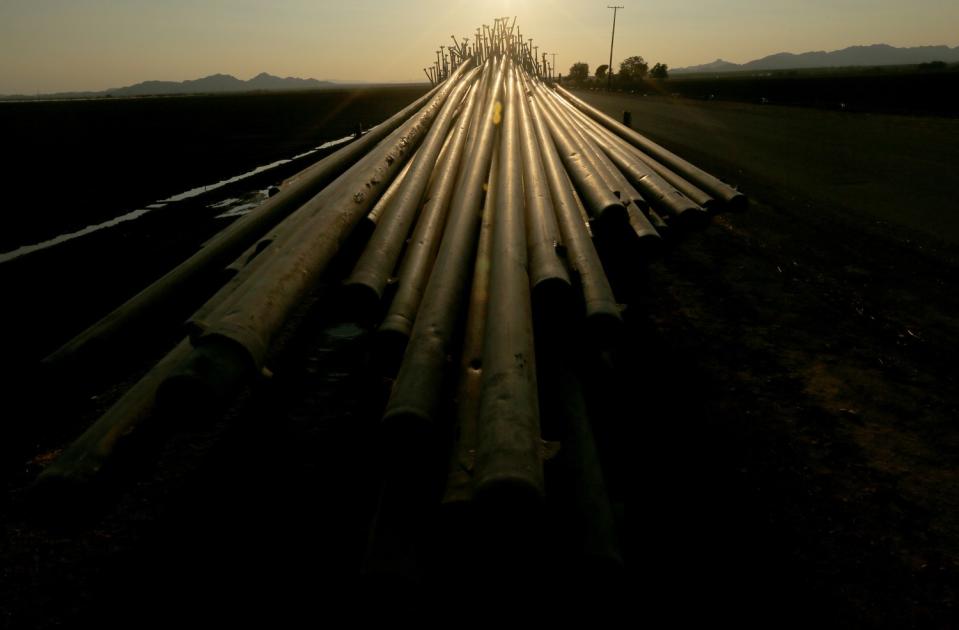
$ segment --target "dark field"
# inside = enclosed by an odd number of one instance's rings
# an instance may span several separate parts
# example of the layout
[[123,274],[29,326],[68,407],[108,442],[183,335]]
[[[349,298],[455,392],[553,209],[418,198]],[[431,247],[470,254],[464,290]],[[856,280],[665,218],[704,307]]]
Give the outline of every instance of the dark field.
[[[445,622],[495,612],[509,588],[542,621],[584,611],[597,621],[614,612],[657,625],[732,624],[751,627],[953,627],[959,576],[959,368],[959,298],[955,293],[959,231],[952,174],[959,149],[959,121],[589,94],[584,98],[616,115],[631,109],[635,127],[746,192],[753,205],[743,213],[718,215],[707,229],[681,238],[653,263],[612,269],[629,332],[608,362],[584,355],[580,363],[629,571],[625,584],[596,586],[576,566],[560,509],[551,504],[534,576],[476,573],[483,533],[444,513],[422,534],[431,541],[424,586],[362,583],[358,576],[383,464],[373,445],[388,385],[369,373],[367,335],[338,307],[337,277],[349,264],[349,255],[297,315],[268,362],[275,376],[252,387],[226,414],[176,428],[119,465],[102,497],[81,509],[37,516],[26,489],[38,470],[117,396],[121,384],[157,357],[136,356],[54,391],[22,384],[37,359],[194,249],[220,224],[187,208],[155,214],[0,266],[0,285],[7,300],[2,343],[8,351],[3,394],[12,412],[3,425],[4,532],[0,539],[0,610],[9,626],[171,626],[187,620],[223,625],[256,619],[268,626],[416,612],[416,619]],[[195,160],[198,185],[299,151],[289,143],[325,113],[318,108],[293,122],[279,100],[262,114],[279,126],[255,140],[228,126],[191,150],[205,155],[229,140],[248,149],[251,163],[221,170],[216,160]],[[318,126],[309,146],[351,130],[357,117],[346,107],[336,133]],[[202,115],[182,113],[199,130],[230,114],[211,108]],[[174,338],[158,330],[149,350],[158,355]],[[383,108],[382,118],[418,96],[412,92]]]
[[0,102],[0,136],[4,141],[5,164],[2,178],[5,197],[0,223],[0,253],[75,230],[199,186],[207,185],[351,134],[384,119],[425,92],[426,87],[406,86],[391,88],[343,89],[302,92],[38,102]]
[[921,71],[913,67],[893,67],[799,70],[701,75],[675,75],[666,81],[650,81],[634,88],[639,93],[672,95],[701,100],[720,100],[800,106],[859,112],[959,116],[959,66],[955,64],[941,70]]

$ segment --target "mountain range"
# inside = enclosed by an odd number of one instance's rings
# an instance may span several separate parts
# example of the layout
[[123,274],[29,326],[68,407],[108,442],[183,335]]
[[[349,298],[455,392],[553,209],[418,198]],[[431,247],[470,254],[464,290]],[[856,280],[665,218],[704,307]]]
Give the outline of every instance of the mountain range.
[[216,74],[198,79],[179,82],[169,81],[147,81],[126,87],[107,90],[106,92],[115,96],[127,96],[202,93],[235,92],[269,90],[286,90],[313,89],[331,86],[333,82],[291,77],[282,78],[263,72],[248,80],[244,81],[228,74]]
[[742,64],[738,64],[719,59],[707,64],[669,70],[671,74],[745,71],[756,70],[782,70],[786,69],[864,66],[909,65],[935,61],[952,62],[959,62],[959,46],[951,48],[947,46],[924,46],[899,48],[884,44],[877,44],[865,46],[854,46],[834,51],[816,51],[797,54],[784,52],[771,55]]
[[[319,89],[337,86],[335,82],[291,77],[279,77],[264,72],[246,81],[227,74],[215,74],[198,79],[181,81],[147,81],[124,87],[95,92],[72,92],[38,95],[43,98],[91,98],[111,96],[116,97],[124,97],[154,95],[196,94],[263,91]],[[36,98],[36,96],[27,96],[23,98]]]

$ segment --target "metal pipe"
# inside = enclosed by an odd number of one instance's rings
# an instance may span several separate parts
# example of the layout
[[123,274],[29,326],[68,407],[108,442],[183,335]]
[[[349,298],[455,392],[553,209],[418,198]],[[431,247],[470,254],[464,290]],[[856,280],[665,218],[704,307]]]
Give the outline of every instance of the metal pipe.
[[375,230],[382,218],[389,211],[389,206],[396,196],[406,177],[414,160],[409,160],[404,166],[395,179],[386,190],[367,215],[355,229],[355,233],[360,233],[364,241],[368,240]]
[[42,494],[49,493],[52,500],[56,500],[59,495],[76,492],[79,488],[94,481],[119,448],[138,431],[141,425],[153,414],[158,388],[179,365],[188,358],[193,349],[188,338],[184,338],[102,415],[61,453],[39,476],[36,482],[37,490]]
[[476,97],[477,101],[472,113],[472,117],[468,131],[466,146],[466,154],[472,154],[474,145],[481,134],[481,121],[485,111],[484,106],[489,94],[489,85],[495,71],[496,65],[493,60],[487,60],[484,64],[484,70],[479,85],[478,92]]
[[395,179],[372,208],[370,212],[365,218],[371,225],[373,229],[380,223],[383,218],[389,211],[389,207],[398,194],[408,174],[413,163],[411,158],[403,167]]
[[455,397],[456,432],[444,497],[443,504],[462,504],[473,499],[473,478],[477,437],[477,423],[483,371],[483,351],[487,321],[492,253],[492,235],[499,187],[498,180],[499,150],[497,145],[493,152],[488,182],[488,190],[485,200],[465,326],[463,346],[460,356],[460,374]]
[[629,223],[633,233],[642,245],[643,249],[642,254],[646,255],[659,254],[661,247],[662,237],[649,220],[636,204],[629,202],[626,206],[629,219]]
[[[380,145],[343,177],[335,195],[319,195],[306,206],[316,205],[315,214],[300,227],[300,234],[282,243],[274,243],[269,261],[244,283],[244,290],[238,290],[210,316],[210,324],[204,333],[194,341],[194,351],[178,372],[165,381],[157,394],[175,403],[192,404],[194,398],[217,398],[230,394],[261,366],[273,336],[286,320],[291,310],[314,285],[357,223],[363,218],[427,133],[458,81],[449,81],[441,87],[429,104],[401,128],[402,132],[395,140]],[[464,74],[469,65],[464,64],[460,69]]]
[[564,168],[559,154],[541,114],[539,106],[528,85],[528,81],[524,81],[525,95],[538,142],[558,224],[570,266],[577,278],[583,295],[588,334],[594,339],[612,341],[622,324],[619,309],[588,230],[588,224],[583,217],[585,213],[573,188],[570,178]]
[[642,189],[653,206],[665,212],[671,219],[688,227],[705,225],[708,221],[708,212],[684,195],[639,158],[612,142],[607,142],[594,128],[584,127],[585,131],[628,178],[632,182]]
[[529,81],[533,89],[542,100],[545,115],[554,119],[558,126],[566,130],[581,149],[597,173],[609,189],[625,206],[631,201],[631,197],[626,194],[627,182],[621,175],[617,176],[615,169],[605,158],[600,150],[591,143],[576,125],[571,124],[566,113],[559,108],[553,96],[538,79],[530,78]]
[[397,365],[407,345],[414,321],[442,239],[457,176],[460,171],[468,132],[474,113],[482,108],[477,104],[483,95],[479,85],[475,85],[468,97],[467,105],[458,125],[451,135],[448,154],[441,158],[432,184],[398,274],[397,291],[391,302],[388,312],[377,332],[377,342],[380,358],[385,366]]
[[[561,313],[567,311],[571,301],[571,283],[564,264],[559,255],[558,248],[561,239],[555,211],[546,178],[541,150],[533,125],[526,98],[518,95],[509,102],[518,109],[514,113],[517,119],[518,139],[521,149],[526,207],[526,229],[530,284],[536,311]],[[514,92],[519,93],[519,77],[514,77]]]
[[582,385],[571,363],[569,346],[564,339],[547,338],[537,345],[537,350],[542,352],[540,373],[542,381],[541,391],[550,393],[543,401],[543,423],[548,421],[551,431],[562,444],[554,464],[560,468],[549,481],[561,486],[556,494],[567,508],[566,518],[574,544],[569,545],[569,552],[586,573],[584,580],[620,577],[624,563],[616,533],[615,520],[607,491],[600,457],[591,428]]
[[[339,199],[353,195],[349,187],[355,183],[345,175],[339,178],[284,220],[254,245],[258,248],[263,248],[269,245],[282,252],[304,246],[302,242],[313,237],[308,227],[321,209]],[[196,340],[202,335],[216,318],[216,313],[222,304],[213,298],[187,321],[186,328],[192,339]],[[259,270],[259,264],[246,266],[217,293],[228,293],[234,298],[244,293],[253,293],[257,290],[253,283],[249,282],[251,276]],[[352,172],[363,172],[374,168],[382,157],[380,152],[373,151],[365,156],[352,167]],[[381,146],[389,146],[402,141],[404,135],[408,133],[413,121],[409,121],[384,139]],[[348,238],[353,239],[356,229]]]
[[373,234],[349,277],[344,283],[352,293],[357,305],[365,312],[375,312],[378,308],[388,281],[392,277],[405,242],[419,211],[441,150],[447,138],[454,114],[479,70],[475,68],[460,79],[431,126],[421,146],[412,158],[409,173],[397,190],[388,210],[380,219]]
[[500,124],[504,60],[500,60],[489,85],[489,93],[483,104],[482,118],[476,140],[459,176],[440,248],[414,324],[409,344],[405,354],[384,415],[384,431],[401,439],[408,434],[424,434],[434,436],[438,433],[439,409],[449,358],[452,354],[454,333],[463,310],[472,264],[475,258],[484,186],[488,176],[495,134]]
[[[607,222],[598,222],[601,234],[607,243],[637,245],[641,247],[641,253],[648,256],[658,252],[660,247],[660,238],[659,234],[637,208],[635,202],[636,194],[630,195],[632,188],[622,175],[605,160],[605,156],[587,140],[575,125],[571,124],[559,109],[550,95],[545,93],[537,81],[532,81],[538,92],[548,120],[552,120],[556,126],[565,129],[575,141],[603,185],[615,195],[626,211],[626,225]],[[645,205],[645,200],[640,199]]]
[[[185,338],[132,386],[101,416],[76,439],[66,447],[53,463],[45,469],[36,481],[40,492],[70,492],[95,480],[116,452],[140,432],[141,426],[154,412],[157,388],[188,357],[192,349],[189,338]],[[237,279],[243,270],[261,265],[266,258],[260,256],[266,244],[262,241],[252,246],[225,269],[234,276],[190,318],[203,320],[207,312],[223,302],[240,284]]]
[[612,143],[629,154],[637,158],[685,196],[705,210],[712,211],[721,203],[705,192],[636,147],[587,116],[570,104],[573,108],[578,118],[594,131],[606,142]]
[[[432,492],[434,471],[429,464],[433,454],[429,453],[424,457],[412,457],[399,445],[388,441],[384,445],[387,470],[370,536],[364,570],[365,574],[416,582],[421,576],[420,549],[424,533],[423,523],[432,512],[431,508],[436,498]],[[483,245],[487,231],[488,215],[485,209],[478,251],[469,312],[468,330],[478,330],[478,333],[467,333],[463,354],[463,371],[457,398],[457,425],[460,429],[454,456],[449,465],[447,489],[442,501],[460,505],[471,497],[471,474],[461,466],[471,466],[472,454],[460,451],[475,441],[475,418],[479,392],[479,368],[468,357],[478,356],[478,352],[470,349],[470,339],[481,351],[485,309],[485,295],[481,270],[484,266],[480,261],[489,248]],[[460,156],[471,119],[470,109],[477,100],[478,85],[474,85],[468,99],[466,109],[444,152],[458,146]],[[451,156],[441,157],[441,165],[450,164]],[[427,219],[428,215],[425,207],[419,223]],[[444,170],[455,175],[457,169],[453,166],[452,171]],[[434,178],[433,188],[439,180]]]
[[603,171],[609,175],[612,181],[614,191],[619,191],[620,199],[633,204],[645,211],[650,206],[645,198],[630,182],[611,159],[604,152],[599,143],[586,133],[583,128],[564,105],[564,101],[540,83],[539,88],[546,98],[555,106],[555,110],[561,121],[565,123],[582,142],[584,147],[588,149],[595,162],[602,167]]
[[497,324],[487,327],[484,340],[482,388],[477,426],[477,441],[474,489],[477,500],[492,504],[496,507],[539,500],[544,494],[538,402],[529,277],[527,273],[527,261],[522,162],[520,152],[518,92],[515,75],[511,68],[507,81],[503,126],[500,147],[499,178],[492,241],[488,313],[488,320]]
[[253,246],[239,259],[226,269],[232,271],[232,275],[229,280],[188,318],[185,324],[186,332],[191,338],[199,335],[207,327],[211,313],[215,312],[223,302],[246,282],[247,278],[266,262],[270,256],[260,256],[273,243],[273,239],[262,239]]
[[670,229],[669,225],[656,211],[651,208],[648,208],[646,213],[647,217],[656,229],[664,238],[668,237]]
[[[568,128],[579,142],[599,172],[626,208],[629,224],[645,255],[658,253],[661,245],[661,237],[643,213],[648,204],[603,152],[579,127],[559,104],[555,95],[537,82],[536,86],[539,90],[551,113],[555,116],[560,124]],[[619,237],[619,234],[609,233],[613,237]]]
[[[562,121],[579,137],[583,144],[589,151],[595,162],[600,168],[602,173],[607,175],[607,181],[629,211],[631,206],[644,212],[648,209],[649,204],[643,195],[639,192],[588,134],[584,133],[583,129],[561,108],[557,107],[556,111]],[[649,236],[658,237],[657,233],[653,232]],[[641,232],[640,237],[646,234]]]
[[747,203],[747,198],[735,189],[713,176],[617,121],[572,94],[561,86],[557,86],[557,91],[571,103],[591,118],[662,163],[714,197],[720,200],[732,209],[744,208]]
[[577,193],[574,185],[567,172],[560,167],[562,171],[562,174],[566,181],[569,189],[575,202],[576,207],[579,213],[588,234],[591,239],[594,237],[590,224],[590,218],[580,197]]
[[[601,228],[612,232],[621,228],[628,220],[626,209],[611,189],[589,157],[586,151],[569,130],[559,123],[553,116],[540,95],[536,94],[543,120],[546,124],[565,167],[582,198],[593,220],[591,224],[594,230]],[[532,80],[527,84],[535,84]]]
[[434,97],[438,87],[369,131],[362,137],[307,168],[277,194],[220,232],[196,253],[69,341],[42,361],[47,369],[62,370],[74,365],[82,365],[85,360],[95,355],[99,361],[105,358],[103,354],[115,340],[135,333],[169,309],[184,293],[203,285],[271,228],[308,200],[364,156],[379,142],[395,130]]
[[[255,243],[254,247],[263,250],[273,248],[271,252],[287,250],[294,247],[310,235],[303,229],[315,216],[318,211],[331,200],[344,193],[345,184],[349,184],[348,178],[344,176],[339,178],[275,227],[267,234]],[[258,256],[254,263],[243,267],[186,321],[185,328],[192,340],[198,340],[216,320],[224,300],[218,299],[222,296],[233,298],[251,291],[249,280],[271,256]],[[384,143],[389,144],[401,138],[409,126],[405,125],[385,138]],[[372,164],[371,155],[366,155],[352,169],[363,170]]]
[[665,212],[674,220],[687,226],[699,226],[708,221],[708,213],[701,207],[677,189],[653,168],[629,149],[636,150],[630,145],[623,146],[625,142],[612,134],[584,115],[564,100],[565,105],[581,127],[633,183],[640,187],[652,204]]

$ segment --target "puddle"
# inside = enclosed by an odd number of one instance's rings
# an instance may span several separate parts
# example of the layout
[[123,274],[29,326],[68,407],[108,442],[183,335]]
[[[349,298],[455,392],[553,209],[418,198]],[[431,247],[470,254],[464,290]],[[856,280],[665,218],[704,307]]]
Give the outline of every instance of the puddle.
[[[165,208],[169,204],[183,201],[241,181],[269,170],[329,148],[343,144],[353,139],[353,135],[326,142],[314,148],[287,159],[279,160],[256,168],[239,175],[208,185],[194,188],[100,223],[90,225],[76,231],[65,233],[41,242],[22,246],[16,249],[0,253],[0,264],[34,252],[39,251],[139,218],[152,211]],[[229,218],[243,215],[255,208],[267,198],[267,192],[263,190],[253,192],[239,198],[230,198],[208,206],[209,208],[227,210],[215,218]]]
[[125,214],[105,222],[89,226],[74,232],[62,234],[51,239],[34,244],[22,246],[17,249],[4,253],[0,253],[0,264],[24,255],[52,247],[71,240],[129,221],[134,220],[150,212],[151,208],[143,208]]
[[214,217],[218,219],[225,218],[232,218],[242,216],[250,212],[264,202],[269,196],[268,189],[255,191],[241,198],[235,198],[207,206],[208,208],[226,210]]
[[230,198],[208,205],[207,207],[212,209],[227,208],[236,203],[240,202],[241,200],[237,198]]

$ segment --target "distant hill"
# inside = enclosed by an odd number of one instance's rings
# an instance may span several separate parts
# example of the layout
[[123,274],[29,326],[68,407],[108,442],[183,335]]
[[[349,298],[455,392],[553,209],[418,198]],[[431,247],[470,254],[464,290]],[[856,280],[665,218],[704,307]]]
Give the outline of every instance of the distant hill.
[[863,66],[910,65],[934,61],[959,62],[959,46],[951,48],[947,46],[926,46],[899,48],[883,44],[865,46],[854,46],[835,51],[818,51],[796,54],[784,52],[771,55],[742,64],[738,64],[719,59],[711,63],[669,70],[671,74],[722,72],[758,70],[778,70],[802,68],[817,68]]
[[670,74],[689,73],[716,72],[721,72],[736,71],[742,69],[741,65],[726,61],[722,59],[718,59],[711,63],[669,70]]
[[263,72],[245,82],[231,75],[223,74],[216,74],[198,79],[179,82],[167,81],[147,81],[126,87],[107,90],[104,93],[116,96],[131,96],[177,94],[236,92],[265,90],[286,90],[313,89],[333,86],[334,82],[292,77],[283,78]]
[[291,77],[278,77],[264,72],[246,81],[227,74],[216,74],[197,79],[178,82],[174,81],[147,81],[124,87],[95,92],[71,92],[13,97],[27,99],[74,98],[123,97],[157,95],[199,94],[260,91],[269,91],[315,89],[327,88],[337,86],[335,82]]

